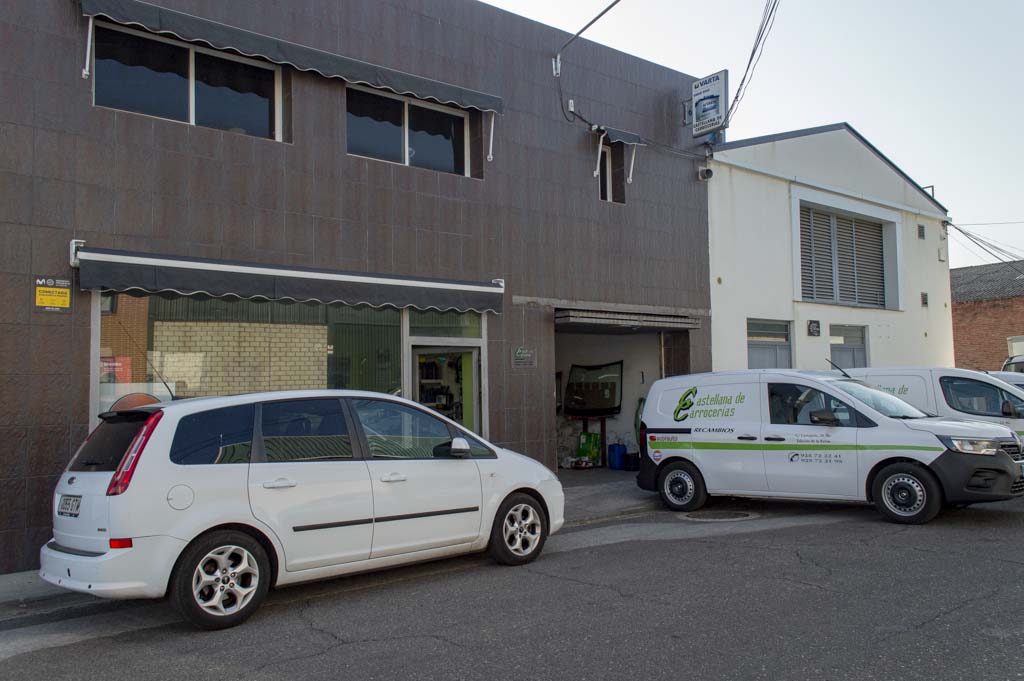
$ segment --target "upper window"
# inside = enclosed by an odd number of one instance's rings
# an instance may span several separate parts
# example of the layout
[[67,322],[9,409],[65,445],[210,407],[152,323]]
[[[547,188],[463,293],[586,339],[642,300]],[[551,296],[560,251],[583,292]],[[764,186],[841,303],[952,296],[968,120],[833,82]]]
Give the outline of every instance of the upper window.
[[800,234],[802,298],[807,301],[882,307],[886,307],[885,288],[885,272],[883,228],[881,223],[827,213],[803,205],[800,210]]
[[602,201],[612,201],[612,184],[611,147],[607,145],[602,145],[599,164],[599,196]]
[[94,99],[96,105],[135,112],[208,127],[273,139],[280,139],[277,85],[280,76],[278,67],[261,62],[172,41],[129,29],[97,26],[95,32]]
[[191,465],[249,463],[254,417],[254,405],[250,404],[210,410],[184,416],[179,421],[172,443],[170,454],[171,461],[180,465]]
[[857,424],[855,412],[843,402],[828,394],[811,387],[795,384],[771,383],[769,387],[769,404],[771,423],[781,425],[824,426],[853,427]]
[[783,321],[748,319],[747,324],[748,350],[748,368],[753,369],[780,368],[792,368],[792,348],[790,338],[790,322]]
[[996,386],[985,382],[967,378],[952,376],[940,377],[940,383],[944,397],[948,405],[955,410],[971,414],[994,417],[1003,417],[1002,407],[1004,402],[1010,401],[1016,411],[1024,411],[1024,402]]
[[466,153],[469,129],[467,114],[460,110],[424,103],[393,95],[372,92],[349,85],[346,89],[347,113],[347,149],[350,154],[460,175],[469,175]]
[[340,400],[336,399],[320,398],[321,399],[298,400],[264,403],[261,409],[261,429],[265,458],[267,462],[321,461],[354,458],[350,436]]
[[625,183],[626,175],[624,163],[625,159],[624,145],[620,143],[602,144],[597,171],[599,197],[601,201],[617,203],[625,203]]
[[373,458],[408,459],[450,458],[451,434],[446,423],[420,410],[386,400],[353,400],[352,404],[366,437],[370,454]]

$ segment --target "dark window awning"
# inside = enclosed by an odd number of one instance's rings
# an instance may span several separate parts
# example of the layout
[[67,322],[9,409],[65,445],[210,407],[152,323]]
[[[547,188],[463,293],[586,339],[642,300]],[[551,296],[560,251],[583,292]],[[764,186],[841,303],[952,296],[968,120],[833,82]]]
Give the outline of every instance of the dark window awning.
[[609,143],[621,143],[631,145],[646,146],[647,144],[643,137],[636,133],[620,130],[607,126],[598,126],[598,131],[604,134],[605,141]]
[[78,242],[71,243],[79,271],[80,289],[134,293],[196,295],[300,302],[334,303],[383,307],[490,312],[501,313],[504,283],[501,279],[489,283],[420,278],[256,264],[242,262],[169,256],[76,246]]
[[277,64],[286,64],[302,71],[314,71],[324,76],[389,90],[396,93],[482,111],[503,113],[503,102],[500,97],[384,67],[275,38],[136,0],[80,0],[83,15],[91,17],[104,17],[120,24],[137,25],[155,33],[170,35],[189,42],[201,42],[217,49],[233,50],[245,56],[261,58]]

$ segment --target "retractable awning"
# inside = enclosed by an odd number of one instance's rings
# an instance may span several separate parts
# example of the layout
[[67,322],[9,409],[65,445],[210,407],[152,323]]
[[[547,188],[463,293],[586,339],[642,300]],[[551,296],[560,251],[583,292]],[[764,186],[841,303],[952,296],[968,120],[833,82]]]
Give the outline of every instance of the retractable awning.
[[140,26],[154,33],[167,34],[188,42],[201,42],[217,49],[230,49],[246,56],[262,58],[274,63],[289,65],[301,71],[314,71],[324,76],[384,89],[397,93],[486,112],[503,113],[503,102],[500,97],[365,62],[279,39],[137,0],[79,0],[84,16],[106,18],[116,23]]
[[700,319],[688,316],[600,310],[555,309],[555,325],[557,331],[584,333],[619,334],[665,331],[669,332],[692,329],[699,329],[701,325]]
[[620,130],[607,126],[598,126],[598,130],[605,133],[606,141],[610,143],[621,143],[630,145],[645,146],[647,145],[646,141],[639,134],[631,132]]
[[504,283],[501,279],[489,283],[420,278],[247,263],[243,262],[169,256],[85,247],[72,242],[72,265],[79,268],[80,289],[134,293],[200,295],[248,299],[277,300],[385,307],[488,312],[501,313]]

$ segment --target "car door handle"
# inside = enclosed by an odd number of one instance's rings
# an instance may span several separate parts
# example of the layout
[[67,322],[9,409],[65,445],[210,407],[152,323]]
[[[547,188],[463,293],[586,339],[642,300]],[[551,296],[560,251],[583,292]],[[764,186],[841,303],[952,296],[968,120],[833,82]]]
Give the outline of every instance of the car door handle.
[[381,476],[380,480],[385,483],[400,482],[407,480],[407,476],[400,473],[395,472],[393,473],[385,474]]
[[297,486],[297,482],[296,481],[284,478],[279,478],[272,481],[266,481],[262,483],[262,487],[269,489],[278,489],[289,488]]
[[757,436],[749,435],[742,435],[737,437],[738,440],[751,441],[755,441],[758,439]]
[[778,436],[765,436],[765,441],[774,442],[780,442],[785,441],[786,438]]

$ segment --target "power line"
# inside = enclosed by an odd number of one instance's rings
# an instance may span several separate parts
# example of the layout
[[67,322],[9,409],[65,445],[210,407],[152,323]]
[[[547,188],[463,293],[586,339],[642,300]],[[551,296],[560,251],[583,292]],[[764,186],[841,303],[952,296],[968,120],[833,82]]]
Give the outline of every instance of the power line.
[[977,226],[990,226],[1009,225],[1013,225],[1024,224],[1024,221],[1009,221],[1007,222],[993,222],[971,223],[960,223],[960,227]]
[[1004,264],[1024,277],[1024,268],[1018,267],[1021,263],[1015,258],[1008,256],[1006,252],[982,238],[972,234],[968,231],[957,225],[952,223],[947,223],[969,240],[991,256],[995,258],[998,264]]
[[732,103],[727,113],[727,121],[731,121],[752,80],[753,74],[763,52],[764,46],[775,22],[776,13],[781,0],[766,0],[761,19],[747,63]]

